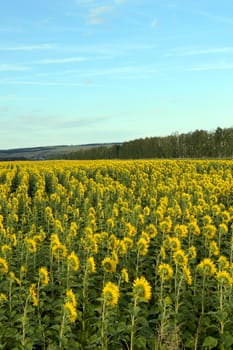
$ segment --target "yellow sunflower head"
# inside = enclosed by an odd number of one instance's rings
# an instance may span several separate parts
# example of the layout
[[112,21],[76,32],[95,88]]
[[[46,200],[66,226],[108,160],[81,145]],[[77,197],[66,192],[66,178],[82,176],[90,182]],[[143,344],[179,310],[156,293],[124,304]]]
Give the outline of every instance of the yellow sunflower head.
[[199,263],[198,267],[202,274],[205,275],[214,275],[216,272],[216,267],[213,261],[209,258],[205,258]]
[[145,278],[146,277],[142,276],[136,278],[133,283],[133,293],[134,297],[142,301],[144,301],[148,302],[151,298],[151,287],[149,283]]
[[112,306],[113,306],[117,305],[119,297],[119,287],[115,284],[111,282],[107,282],[104,287],[102,293],[102,295],[107,305]]

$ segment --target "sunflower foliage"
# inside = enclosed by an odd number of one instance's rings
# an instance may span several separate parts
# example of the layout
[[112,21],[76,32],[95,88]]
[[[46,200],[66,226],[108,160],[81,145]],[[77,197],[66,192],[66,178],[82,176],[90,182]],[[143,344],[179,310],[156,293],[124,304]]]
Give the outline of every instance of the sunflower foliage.
[[233,162],[229,160],[188,160],[103,161],[73,161],[5,162],[0,164],[0,349],[20,350],[89,349],[135,350],[140,349],[233,349],[232,297],[233,279],[233,209],[232,205],[233,189]]

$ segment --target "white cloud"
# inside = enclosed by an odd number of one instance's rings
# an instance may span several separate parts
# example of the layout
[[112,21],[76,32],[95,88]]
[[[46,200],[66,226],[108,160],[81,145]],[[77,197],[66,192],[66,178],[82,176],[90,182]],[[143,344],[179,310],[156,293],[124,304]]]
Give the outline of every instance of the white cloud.
[[192,48],[188,47],[186,48],[184,47],[182,48],[183,47],[179,48],[172,49],[170,53],[165,55],[168,56],[194,56],[199,55],[218,54],[232,54],[233,52],[233,47],[216,47],[200,49],[201,48]]
[[95,25],[96,24],[100,24],[104,22],[105,21],[105,17],[104,16],[112,12],[113,12],[114,8],[113,6],[105,5],[102,6],[94,7],[89,10],[88,19],[88,23],[91,24]]
[[8,106],[0,106],[0,113],[3,113],[8,112],[9,108],[8,110]]
[[32,68],[23,65],[11,64],[0,64],[0,70],[1,72],[18,71],[26,71],[31,69]]
[[48,50],[56,48],[56,45],[52,44],[40,44],[38,45],[21,45],[9,47],[0,47],[0,51],[26,51],[43,50]]
[[201,15],[206,17],[210,19],[215,21],[224,23],[233,24],[233,18],[231,17],[222,16],[218,15],[214,15],[210,13],[204,12],[200,12]]
[[152,28],[155,28],[156,27],[158,23],[156,19],[154,19],[151,23]]
[[12,85],[23,85],[46,86],[50,86],[73,87],[86,86],[85,84],[72,82],[64,82],[50,81],[46,81],[20,80],[0,80],[0,85],[7,85],[5,84]]
[[68,57],[64,58],[61,58],[47,59],[36,61],[33,63],[40,64],[59,64],[68,63],[81,62],[86,60],[86,58],[82,57]]
[[197,71],[202,71],[219,70],[232,70],[233,68],[233,63],[229,62],[218,62],[216,63],[212,63],[200,65],[196,65],[186,69],[186,70]]

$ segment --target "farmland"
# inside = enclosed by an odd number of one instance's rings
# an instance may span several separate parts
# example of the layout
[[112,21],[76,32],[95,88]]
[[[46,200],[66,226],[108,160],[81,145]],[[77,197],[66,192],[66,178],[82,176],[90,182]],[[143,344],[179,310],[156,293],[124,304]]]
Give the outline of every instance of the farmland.
[[233,343],[232,297],[233,269],[233,160],[168,160],[110,161],[68,161],[6,162],[0,164],[0,349],[26,350],[85,349],[119,350],[160,349],[232,349]]

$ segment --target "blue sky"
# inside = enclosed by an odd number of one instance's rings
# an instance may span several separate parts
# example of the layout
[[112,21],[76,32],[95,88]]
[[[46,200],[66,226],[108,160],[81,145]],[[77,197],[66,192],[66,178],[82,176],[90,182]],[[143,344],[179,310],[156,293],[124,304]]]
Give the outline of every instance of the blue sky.
[[71,145],[87,143],[125,141],[143,137],[168,135],[175,132],[183,133],[201,129],[212,131],[219,127],[233,127],[233,0],[42,0],[38,1],[26,0],[9,0],[1,2],[0,26],[0,149],[23,147],[67,144]]

